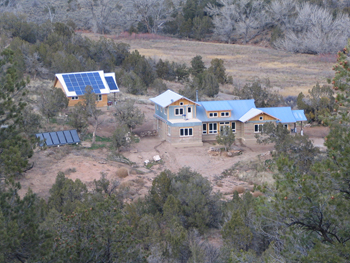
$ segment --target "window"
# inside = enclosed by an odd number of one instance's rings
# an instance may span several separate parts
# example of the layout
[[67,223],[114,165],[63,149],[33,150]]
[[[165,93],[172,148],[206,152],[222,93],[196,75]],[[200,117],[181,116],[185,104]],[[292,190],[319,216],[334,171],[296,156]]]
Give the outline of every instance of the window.
[[217,132],[217,123],[209,123],[209,134],[216,134]]
[[171,136],[171,126],[168,126],[168,136]]
[[212,113],[209,113],[209,117],[217,117],[218,115],[218,113],[216,112]]
[[185,104],[182,102],[179,103],[181,107],[183,105]]
[[233,134],[234,133],[236,132],[236,123],[234,122],[232,122],[231,126]]
[[102,101],[102,94],[98,94],[97,96],[96,94],[96,100],[98,101]]
[[203,123],[203,128],[201,129],[203,129],[202,133],[205,134],[207,134],[207,124],[205,123]]
[[191,136],[193,135],[193,129],[191,128],[181,128],[180,131],[180,137]]
[[183,115],[184,113],[184,112],[183,108],[175,108],[175,116]]
[[262,129],[263,125],[261,124],[255,124],[254,133],[258,133],[262,131]]
[[260,115],[259,120],[263,120],[263,116],[261,116]]
[[221,112],[221,117],[228,117],[229,116],[229,112]]
[[287,130],[288,128],[288,124],[284,124],[284,126]]
[[75,96],[70,98],[73,100],[78,100],[80,98],[77,96]]

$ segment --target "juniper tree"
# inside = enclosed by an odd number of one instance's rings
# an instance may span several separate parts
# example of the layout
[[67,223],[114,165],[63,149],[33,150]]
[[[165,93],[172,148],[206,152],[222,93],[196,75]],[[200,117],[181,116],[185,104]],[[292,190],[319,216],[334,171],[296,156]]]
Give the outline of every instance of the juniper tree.
[[25,132],[23,124],[23,117],[22,112],[26,105],[23,100],[23,96],[25,96],[25,90],[26,82],[22,79],[18,77],[16,66],[13,60],[14,52],[9,49],[4,49],[0,55],[0,184],[3,183],[3,178],[8,178],[15,175],[19,175],[27,166],[29,157],[31,157],[33,153],[31,145],[31,142]]

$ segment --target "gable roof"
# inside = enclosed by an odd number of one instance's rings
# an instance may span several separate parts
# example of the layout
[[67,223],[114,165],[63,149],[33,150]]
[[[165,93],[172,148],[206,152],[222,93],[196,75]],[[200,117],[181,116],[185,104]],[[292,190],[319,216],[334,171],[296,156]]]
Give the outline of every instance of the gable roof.
[[259,108],[259,109],[268,114],[279,119],[281,123],[295,123],[296,121],[295,117],[294,116],[290,107],[271,107],[269,108]]
[[244,122],[245,122],[258,115],[262,113],[263,113],[263,111],[256,108],[252,108],[247,112],[240,118],[239,117],[239,121]]
[[168,90],[158,96],[153,98],[150,98],[151,101],[160,106],[164,108],[177,101],[183,98],[197,105],[199,105],[199,104],[181,95],[176,93],[171,90]]
[[119,92],[119,89],[117,85],[115,77],[115,73],[104,73],[104,71],[90,71],[88,72],[81,72],[63,73],[55,74],[56,79],[60,82],[64,90],[67,97],[80,96],[85,93],[85,89],[88,85],[92,87],[95,94],[107,94],[112,93]]
[[304,110],[292,110],[292,112],[294,116],[296,121],[307,121],[307,119],[304,113]]

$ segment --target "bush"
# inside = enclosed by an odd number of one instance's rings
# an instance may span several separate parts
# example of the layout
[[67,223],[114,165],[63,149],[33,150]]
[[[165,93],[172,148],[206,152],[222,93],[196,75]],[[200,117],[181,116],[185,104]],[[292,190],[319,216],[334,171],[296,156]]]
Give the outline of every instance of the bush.
[[[153,213],[168,211],[169,203],[171,203],[172,214],[180,219],[184,227],[188,229],[192,227],[198,228],[202,232],[207,228],[220,226],[222,215],[220,195],[212,192],[212,188],[210,183],[206,178],[202,177],[199,173],[191,171],[190,169],[185,167],[180,170],[177,174],[174,174],[169,171],[165,171],[155,178],[153,182],[149,197],[150,207]],[[173,211],[177,211],[175,215]]]

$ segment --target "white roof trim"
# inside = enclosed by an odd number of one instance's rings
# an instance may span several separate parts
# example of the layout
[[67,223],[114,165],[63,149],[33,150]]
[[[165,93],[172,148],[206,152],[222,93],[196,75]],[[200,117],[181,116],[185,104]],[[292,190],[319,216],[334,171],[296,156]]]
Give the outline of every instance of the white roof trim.
[[252,108],[240,118],[239,121],[244,122],[245,122],[258,115],[264,112],[260,110],[255,108]]
[[[112,92],[109,88],[108,83],[107,84],[108,89],[110,93],[115,93],[120,92],[119,87],[116,81],[115,73],[104,73],[104,77],[113,77],[114,80],[118,88],[118,90],[112,90]],[[103,78],[104,80],[106,79],[104,78]]]
[[200,106],[199,104],[185,97],[170,90],[165,91],[165,92],[154,98],[150,98],[151,101],[156,104],[164,108],[177,101],[183,98],[199,106]]
[[[110,92],[109,87],[105,79],[105,75],[104,71],[89,71],[87,72],[75,72],[65,73],[55,74],[55,76],[61,84],[65,92],[67,97],[71,97],[76,96],[78,95],[74,92],[69,92],[65,82],[63,78],[63,75],[70,74],[76,74],[87,73],[91,73],[95,72],[99,73],[101,79],[104,85],[105,89],[101,89],[101,94],[109,94]],[[115,74],[113,73],[106,73],[109,74]],[[115,76],[114,77],[115,79]]]

